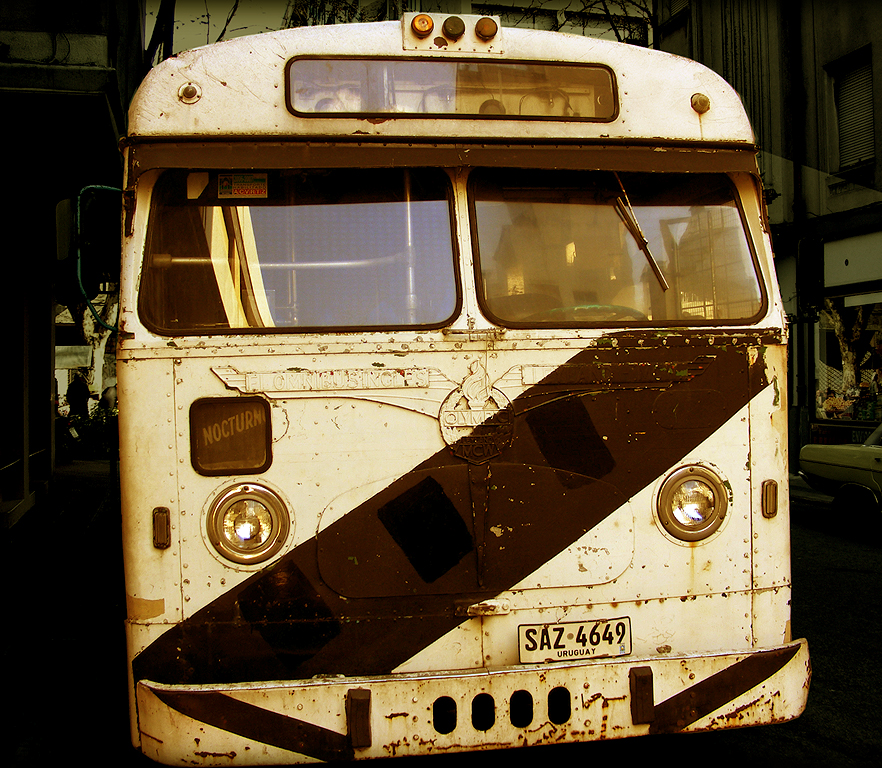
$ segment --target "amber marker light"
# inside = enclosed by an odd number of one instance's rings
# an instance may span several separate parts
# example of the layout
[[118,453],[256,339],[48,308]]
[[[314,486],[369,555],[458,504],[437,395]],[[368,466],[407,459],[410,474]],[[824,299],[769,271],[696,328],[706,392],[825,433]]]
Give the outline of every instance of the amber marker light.
[[477,21],[475,28],[475,33],[481,40],[488,41],[495,37],[498,31],[498,26],[495,20],[487,17],[483,17]]
[[412,19],[411,28],[414,34],[420,38],[424,38],[431,34],[434,28],[434,23],[431,17],[427,14],[419,14]]

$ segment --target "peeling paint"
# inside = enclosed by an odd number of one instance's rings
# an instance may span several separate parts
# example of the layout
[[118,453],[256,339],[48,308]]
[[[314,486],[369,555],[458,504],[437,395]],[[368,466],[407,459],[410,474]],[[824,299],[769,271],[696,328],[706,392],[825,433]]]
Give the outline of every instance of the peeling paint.
[[145,599],[126,594],[126,599],[127,613],[129,621],[142,621],[160,616],[165,613],[165,599]]

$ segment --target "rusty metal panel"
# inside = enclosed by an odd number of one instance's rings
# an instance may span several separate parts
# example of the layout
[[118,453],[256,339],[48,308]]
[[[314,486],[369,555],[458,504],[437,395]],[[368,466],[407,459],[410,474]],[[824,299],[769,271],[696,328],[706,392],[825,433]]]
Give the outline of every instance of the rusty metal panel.
[[[262,611],[280,601],[306,600],[310,610],[259,632],[281,651],[304,629],[314,645],[288,655],[296,666],[264,671],[273,678],[339,672],[346,664],[351,671],[373,673],[392,668],[414,669],[420,658],[436,669],[451,665],[447,651],[431,662],[423,650],[451,645],[468,618],[458,614],[455,603],[472,593],[471,605],[501,595],[510,602],[510,613],[482,618],[492,630],[456,661],[456,667],[517,663],[517,624],[580,620],[608,604],[627,604],[650,640],[646,653],[667,645],[676,652],[753,643],[749,625],[736,636],[752,582],[742,563],[749,560],[750,495],[747,421],[729,394],[729,413],[713,410],[718,425],[696,418],[681,426],[670,421],[671,407],[661,408],[655,426],[644,418],[662,393],[671,398],[670,384],[607,382],[601,391],[587,378],[590,397],[571,400],[573,410],[557,415],[558,399],[547,399],[559,388],[575,385],[510,366],[516,353],[493,352],[501,396],[512,403],[511,439],[485,464],[464,461],[451,450],[438,419],[449,391],[456,391],[475,370],[471,353],[442,369],[437,351],[415,348],[406,353],[412,370],[431,366],[440,371],[437,387],[407,388],[408,400],[401,400],[394,387],[321,392],[270,389],[274,463],[258,479],[284,499],[292,514],[291,534],[273,568],[226,563],[205,541],[204,515],[232,480],[198,475],[188,461],[177,463],[181,535],[189,544],[182,556],[186,627],[174,628],[137,659],[140,675],[172,682],[169,654],[187,656],[190,671],[207,682],[220,673],[216,664],[234,647],[238,655],[258,650],[242,618],[263,627]],[[719,532],[698,547],[671,540],[655,525],[641,522],[656,503],[657,483],[675,458],[714,468],[728,483],[730,513]],[[261,379],[249,374],[248,357],[220,358],[212,351],[210,368],[199,356],[175,359],[176,400],[183,404]],[[748,392],[748,346],[732,345],[713,354],[713,362],[677,385],[687,394],[693,387]],[[645,334],[639,347],[607,350],[591,350],[591,361],[665,358],[672,353],[664,345],[652,350]],[[423,507],[418,528],[400,529],[396,511],[403,501]],[[185,458],[190,445],[187,407],[176,416],[177,453]],[[372,356],[358,357],[351,351],[336,360],[338,370],[365,369]],[[589,454],[557,454],[554,441],[574,439]],[[677,632],[664,631],[667,601],[678,601]],[[563,361],[581,359],[546,343],[542,356]],[[375,647],[391,626],[399,627],[398,640]],[[299,361],[275,354],[273,365],[283,371]],[[552,404],[550,421],[535,421],[546,399]],[[585,455],[599,477],[585,483]],[[208,616],[228,629],[221,633],[204,623]],[[334,648],[364,648],[343,659]],[[531,510],[543,510],[543,526],[537,526]],[[419,547],[422,540],[438,546],[427,554]],[[640,566],[633,569],[634,551],[644,552]],[[316,439],[322,441],[322,461],[316,461]]]
[[[345,51],[351,56],[392,58],[402,56],[401,23],[390,22],[270,32],[182,52],[150,70],[129,107],[129,135],[177,137],[195,132],[204,136],[354,135],[363,138],[464,136],[494,140],[503,132],[497,119],[467,120],[430,115],[431,119],[368,116],[343,118],[325,115],[297,117],[282,107],[288,61],[295,57]],[[603,40],[569,36],[566,45],[568,59],[609,67],[627,88],[620,87],[617,120],[599,123],[536,121],[521,129],[532,139],[631,140],[638,136],[655,138],[660,142],[727,142],[753,146],[755,139],[737,93],[719,76],[700,64],[647,49],[623,46]],[[505,28],[506,46],[502,53],[415,51],[407,54],[418,58],[468,56],[479,63],[482,56],[500,60],[561,61],[563,47],[556,33]],[[219,76],[205,74],[228,71],[230,59],[236,60],[237,77],[249,87],[236,89]],[[698,110],[692,106],[695,94],[702,94],[704,103]],[[233,125],[228,121],[231,112],[238,116]],[[669,119],[674,110],[678,120]]]
[[155,168],[229,168],[231,153],[235,153],[238,163],[250,167],[271,169],[292,167],[349,168],[381,168],[393,165],[431,165],[447,167],[458,165],[467,150],[470,162],[477,166],[508,167],[546,167],[550,163],[559,168],[670,171],[757,173],[756,155],[752,149],[714,148],[699,152],[678,147],[593,147],[580,144],[548,144],[525,146],[521,144],[496,142],[478,146],[437,142],[429,146],[405,142],[372,143],[360,141],[266,141],[230,140],[195,144],[187,142],[161,142],[143,140],[132,142],[126,151],[130,185],[142,174]]
[[[127,599],[127,614],[129,622],[174,622],[180,620],[182,609],[179,590],[169,589],[169,585],[180,583],[180,542],[177,521],[179,506],[174,472],[176,449],[174,434],[174,389],[171,360],[147,361],[120,360],[117,368],[119,397],[126,402],[135,405],[120,412],[120,477]],[[153,536],[153,511],[157,506],[169,509],[170,536],[167,547],[156,549]],[[139,467],[163,465],[169,469],[159,475],[138,471]],[[148,410],[160,418],[143,419]]]
[[[778,570],[782,563],[789,563],[789,551],[774,551],[775,542],[788,543],[788,537],[777,535],[778,530],[789,527],[787,434],[786,369],[786,348],[782,345],[757,348],[751,353],[754,367],[763,370],[763,375],[769,383],[761,395],[751,403],[751,462],[753,471],[754,527],[761,538],[756,545],[757,554],[763,553],[756,561],[758,586],[774,585],[789,579],[789,573]],[[778,481],[777,496],[778,515],[765,518],[762,513],[763,483],[771,479]]]
[[[155,760],[215,764],[274,764],[434,753],[729,727],[796,717],[804,706],[809,674],[806,642],[790,643],[785,378],[786,334],[755,177],[752,139],[736,97],[717,77],[647,52],[589,44],[598,57],[627,76],[625,54],[691,71],[710,92],[711,112],[689,116],[677,135],[661,136],[645,111],[653,146],[614,145],[618,123],[595,127],[534,124],[529,143],[456,143],[461,121],[301,119],[283,111],[267,73],[282,72],[293,32],[225,44],[252,59],[254,90],[237,96],[235,137],[226,136],[219,117],[230,112],[229,88],[198,78],[220,49],[185,54],[155,70],[132,107],[133,134],[126,148],[129,197],[119,353],[124,508],[134,739]],[[372,168],[420,164],[449,168],[461,312],[443,329],[255,332],[159,337],[137,317],[137,293],[152,191],[161,168]],[[469,218],[468,169],[477,166],[729,173],[738,192],[764,287],[751,327],[713,327],[720,320],[705,314],[702,328],[529,327],[498,327],[480,310]],[[264,559],[225,554],[217,545],[217,512],[256,488],[276,536]],[[705,478],[722,511],[705,538],[678,534],[660,512],[680,477]],[[389,54],[399,27],[385,25],[371,38],[358,29],[305,31],[304,54],[342,32],[364,53]],[[632,97],[659,91],[634,77],[620,117],[638,131]],[[657,71],[671,99],[695,90],[695,80]],[[536,59],[554,60],[550,37],[531,34]],[[168,535],[154,538],[153,509],[167,509]],[[210,141],[181,141],[197,124],[213,137]],[[505,56],[518,56],[519,33],[507,34]],[[232,459],[222,440],[234,437],[246,455]],[[434,136],[441,121],[449,129],[441,142],[418,139]],[[230,514],[229,528],[255,522]]]
[[[534,665],[469,673],[443,672],[432,675],[399,675],[392,678],[365,678],[222,686],[166,686],[143,682],[137,686],[141,729],[146,754],[159,761],[180,760],[195,750],[205,764],[284,764],[320,760],[360,759],[453,752],[713,729],[796,717],[805,705],[808,670],[807,646],[804,642],[751,653],[587,663],[579,665]],[[371,742],[350,732],[346,710],[353,689],[370,693]],[[634,723],[633,678],[645,681],[638,685],[642,713]],[[533,707],[512,706],[529,691]],[[472,706],[478,698],[493,715]],[[164,723],[173,719],[176,729],[170,733]],[[647,680],[653,681],[651,701]]]

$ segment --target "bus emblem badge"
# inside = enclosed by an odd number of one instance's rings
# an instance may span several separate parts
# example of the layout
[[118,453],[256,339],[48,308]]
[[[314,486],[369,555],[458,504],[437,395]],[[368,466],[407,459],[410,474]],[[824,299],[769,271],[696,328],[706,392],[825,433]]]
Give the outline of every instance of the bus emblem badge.
[[486,370],[480,362],[476,361],[470,364],[470,372],[459,387],[451,392],[441,405],[439,420],[442,436],[454,455],[473,464],[483,464],[497,456],[511,444],[513,429],[513,415],[509,399],[501,392],[491,386]]

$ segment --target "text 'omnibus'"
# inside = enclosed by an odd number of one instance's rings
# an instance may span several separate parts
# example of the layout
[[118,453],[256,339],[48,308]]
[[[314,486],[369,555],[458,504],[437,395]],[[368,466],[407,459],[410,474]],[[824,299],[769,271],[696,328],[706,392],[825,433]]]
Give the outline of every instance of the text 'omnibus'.
[[803,711],[810,677],[807,644],[791,638],[784,316],[775,277],[752,132],[737,95],[719,76],[693,62],[663,53],[571,35],[502,28],[498,18],[407,13],[401,22],[302,28],[242,38],[180,54],[152,69],[132,103],[125,154],[124,249],[118,353],[120,446],[133,742],[149,757],[170,764],[275,764],[414,755],[723,728],[788,720]]

